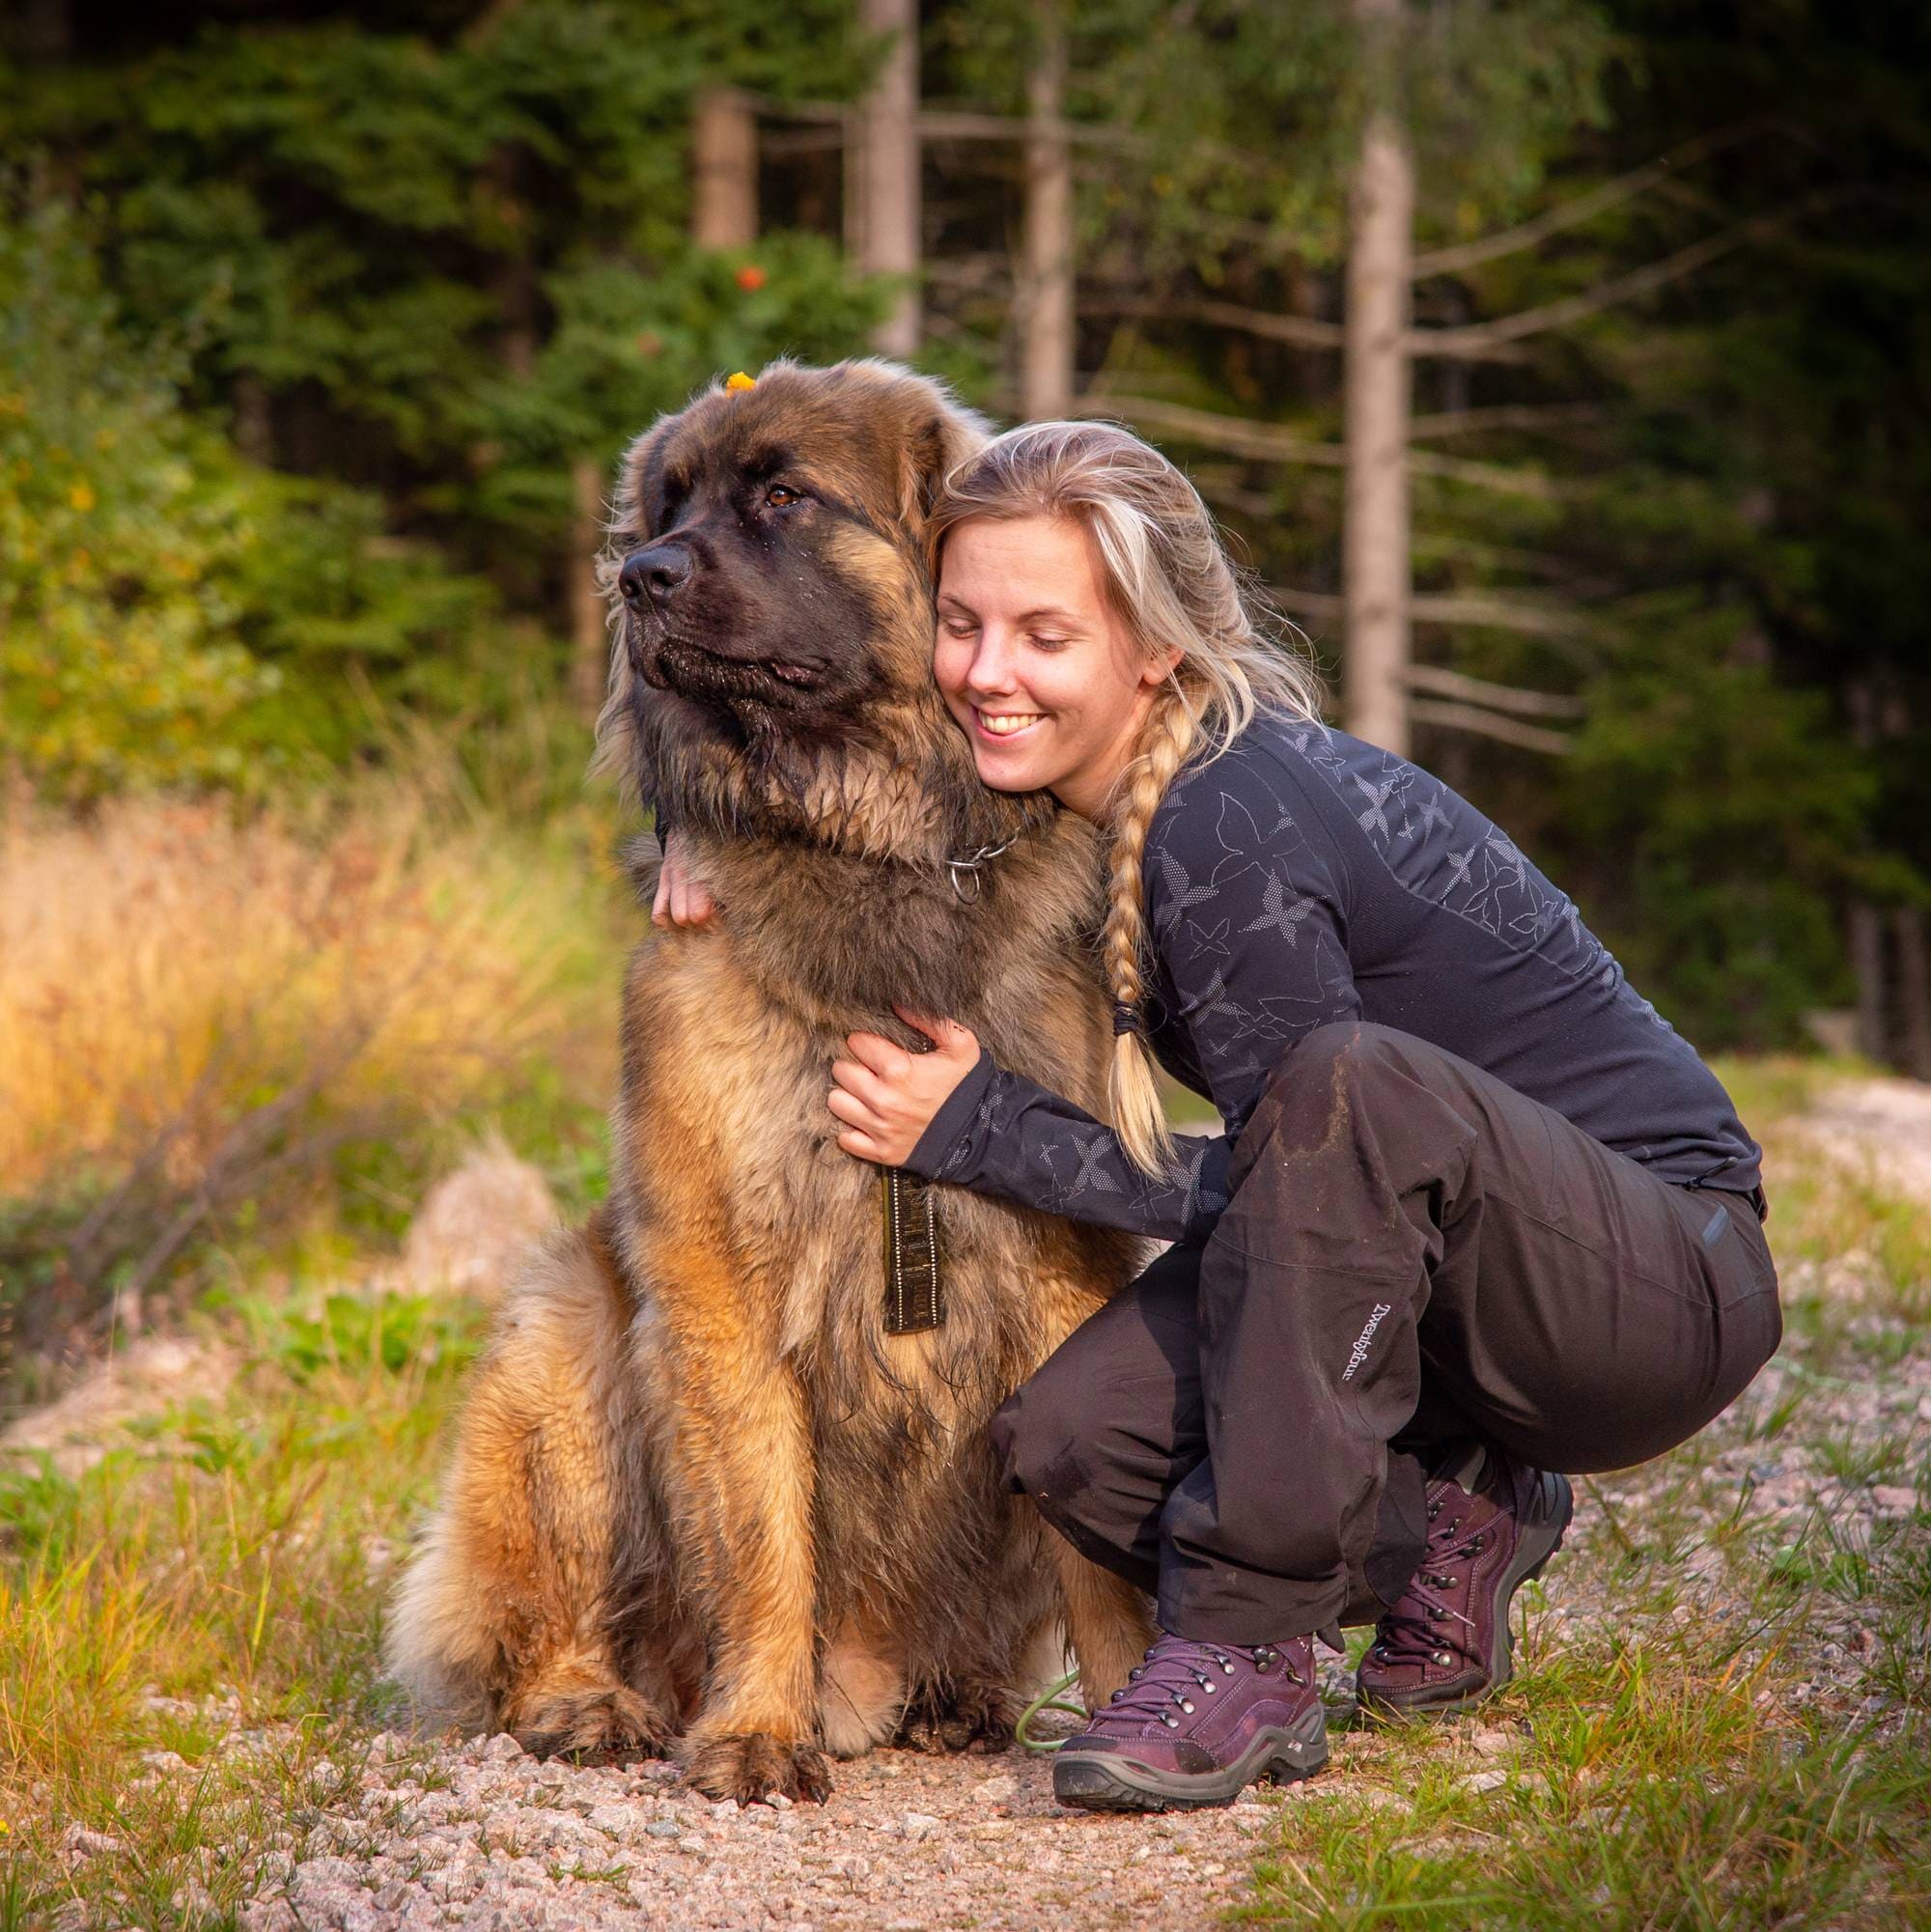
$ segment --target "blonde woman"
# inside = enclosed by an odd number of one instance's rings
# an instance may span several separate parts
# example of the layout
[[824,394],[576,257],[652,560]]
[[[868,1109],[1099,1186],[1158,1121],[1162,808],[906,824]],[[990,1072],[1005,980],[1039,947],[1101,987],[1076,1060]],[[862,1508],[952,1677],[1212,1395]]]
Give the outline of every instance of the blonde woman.
[[[1135,1229],[1176,1245],[1063,1346],[993,1420],[1008,1477],[1077,1549],[1155,1594],[1161,1635],[1128,1687],[1053,1761],[1061,1800],[1098,1809],[1226,1804],[1254,1778],[1309,1776],[1328,1756],[1311,1638],[1376,1623],[1357,1679],[1361,1704],[1381,1712],[1450,1712],[1490,1694],[1509,1677],[1509,1598],[1559,1547],[1574,1505],[1564,1474],[1640,1463],[1694,1434],[1737,1396],[1777,1346],[1781,1327],[1755,1145],[1696,1052],[1633,990],[1574,908],[1492,822],[1420,768],[1322,725],[1306,665],[1263,635],[1196,491],[1158,451],[1112,425],[1040,422],[1001,435],[950,478],[938,513],[936,679],[989,787],[1048,792],[1111,836],[1105,963],[1117,1007],[1112,1127],[997,1066],[966,1028],[935,1016],[930,1054],[854,1034],[827,1097],[849,1154],[1067,1216]],[[1170,1135],[1154,1087],[1154,1062],[1217,1106],[1224,1134]],[[663,915],[702,915],[703,893],[671,865]]]

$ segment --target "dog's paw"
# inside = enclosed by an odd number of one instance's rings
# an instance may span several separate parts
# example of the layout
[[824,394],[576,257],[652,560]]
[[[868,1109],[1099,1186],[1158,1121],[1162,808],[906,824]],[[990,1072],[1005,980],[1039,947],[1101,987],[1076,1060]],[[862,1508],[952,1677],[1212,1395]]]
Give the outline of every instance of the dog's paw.
[[790,1799],[823,1803],[832,1787],[824,1752],[813,1743],[782,1740],[766,1731],[686,1738],[684,1753],[686,1775],[693,1786],[713,1799],[737,1799],[742,1805],[763,1801],[775,1793]]
[[601,1688],[533,1694],[503,1724],[526,1750],[539,1757],[563,1756],[583,1764],[611,1764],[665,1755],[672,1728],[664,1714],[648,1698],[626,1687],[615,1685]]
[[915,1696],[908,1706],[893,1743],[901,1748],[931,1753],[959,1753],[991,1754],[1004,1750],[1014,1742],[1014,1727],[1021,1706],[1009,1693],[1000,1688],[985,1688],[940,1695],[928,1689]]

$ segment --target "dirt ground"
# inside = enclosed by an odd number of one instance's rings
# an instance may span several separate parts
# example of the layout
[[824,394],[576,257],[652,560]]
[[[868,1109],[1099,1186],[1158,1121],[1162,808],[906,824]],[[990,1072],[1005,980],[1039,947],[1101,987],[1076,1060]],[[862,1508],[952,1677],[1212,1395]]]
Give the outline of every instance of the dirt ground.
[[[1351,1729],[1352,1685],[1340,1658],[1324,1660],[1333,1759],[1322,1777],[1289,1790],[1256,1789],[1228,1809],[1156,1818],[1091,1817],[1054,1806],[1048,1759],[1020,1752],[944,1759],[890,1750],[836,1769],[836,1790],[826,1806],[714,1804],[686,1788],[669,1762],[593,1770],[532,1760],[505,1737],[461,1741],[391,1731],[375,1738],[364,1764],[343,1765],[320,1824],[293,1825],[242,1923],[252,1932],[459,1925],[482,1927],[655,1927],[885,1932],[932,1927],[1023,1928],[1059,1924],[1204,1928],[1246,1896],[1255,1852],[1274,1835],[1275,1806],[1406,1806],[1399,1761],[1381,1733]],[[1660,1462],[1581,1487],[1569,1547],[1548,1571],[1540,1600],[1524,1604],[1530,1655],[1614,1620],[1599,1558],[1671,1486],[1669,1508],[1746,1534],[1769,1551],[1820,1510],[1845,1533],[1911,1513],[1913,1491],[1846,1474],[1860,1446],[1931,1437],[1931,1358],[1917,1334],[1880,1377],[1817,1375],[1789,1343],[1738,1407],[1699,1439],[1697,1481]],[[1931,1090],[1875,1081],[1833,1092],[1802,1130],[1821,1157],[1872,1165],[1890,1186],[1931,1201]],[[1797,1696],[1852,1695],[1870,1638],[1853,1606],[1822,1612],[1805,1634]],[[1522,1731],[1478,1715],[1429,1739],[1430,1762],[1478,1792],[1508,1780]],[[1741,1619],[1748,1606],[1726,1599],[1721,1566],[1691,1560],[1684,1613]],[[1762,1417],[1801,1386],[1804,1426],[1767,1437]],[[1792,1289],[1826,1296],[1857,1287],[1808,1263]],[[273,1750],[272,1735],[238,1733],[228,1741],[233,1751]]]

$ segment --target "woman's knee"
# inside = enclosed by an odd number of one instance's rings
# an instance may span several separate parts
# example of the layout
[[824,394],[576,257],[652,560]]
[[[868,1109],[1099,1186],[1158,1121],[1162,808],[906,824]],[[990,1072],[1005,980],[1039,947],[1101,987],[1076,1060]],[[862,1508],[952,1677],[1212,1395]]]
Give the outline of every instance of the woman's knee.
[[1104,1393],[1050,1361],[1003,1402],[992,1418],[988,1430],[1005,1488],[1042,1501],[1067,1502],[1090,1487],[1105,1457],[1110,1422],[1105,1412]]
[[1268,1083],[1269,1095],[1279,1098],[1328,1092],[1338,1086],[1357,1087],[1381,1078],[1388,1070],[1408,1065],[1412,1050],[1420,1043],[1399,1029],[1358,1019],[1326,1022],[1303,1035],[1279,1060]]

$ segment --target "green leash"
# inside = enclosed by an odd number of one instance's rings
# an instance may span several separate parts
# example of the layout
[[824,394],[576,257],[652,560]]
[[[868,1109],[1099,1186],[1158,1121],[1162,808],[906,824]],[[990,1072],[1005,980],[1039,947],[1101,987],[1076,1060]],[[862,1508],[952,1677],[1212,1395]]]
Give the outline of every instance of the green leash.
[[1038,1755],[1058,1751],[1064,1741],[1060,1739],[1036,1739],[1029,1734],[1029,1725],[1036,1717],[1045,1712],[1058,1712],[1084,1720],[1089,1715],[1083,1706],[1063,1701],[1063,1695],[1078,1679],[1077,1670],[1067,1674],[1041,1694],[1022,1712],[1015,1723],[1015,1739],[1024,1750]]

